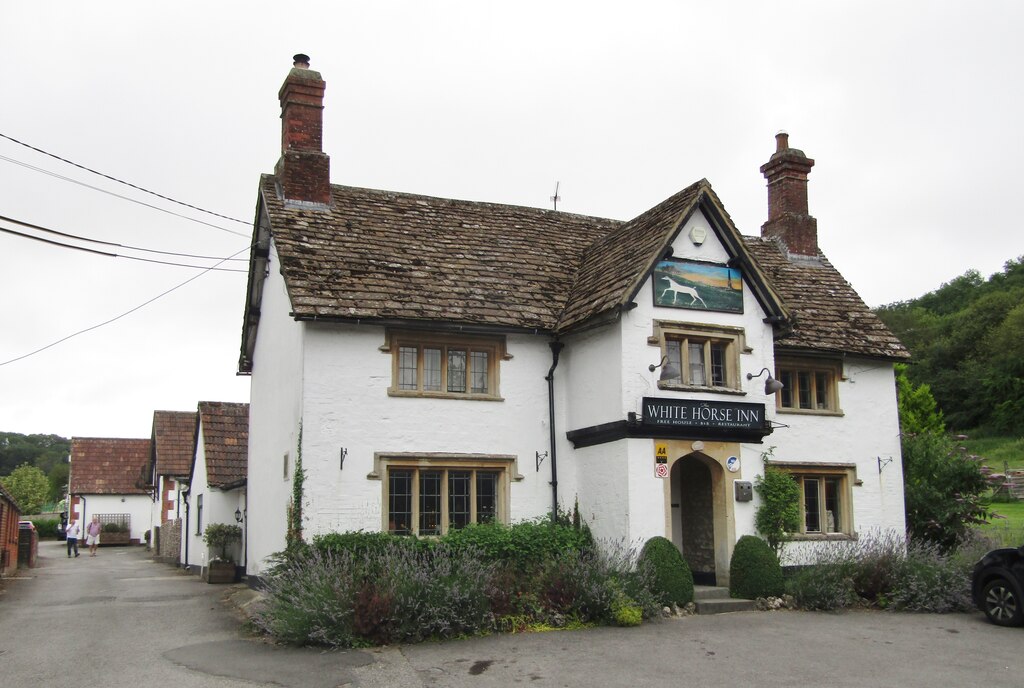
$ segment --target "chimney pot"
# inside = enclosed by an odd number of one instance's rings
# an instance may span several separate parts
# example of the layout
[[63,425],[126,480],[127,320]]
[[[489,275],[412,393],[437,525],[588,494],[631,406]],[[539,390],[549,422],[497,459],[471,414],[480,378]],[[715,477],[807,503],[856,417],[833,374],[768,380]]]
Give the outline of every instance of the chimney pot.
[[293,66],[297,68],[306,69],[310,68],[310,60],[309,56],[300,53],[293,56]]
[[777,153],[785,151],[789,149],[788,140],[788,134],[785,130],[781,130],[776,134],[777,148]]

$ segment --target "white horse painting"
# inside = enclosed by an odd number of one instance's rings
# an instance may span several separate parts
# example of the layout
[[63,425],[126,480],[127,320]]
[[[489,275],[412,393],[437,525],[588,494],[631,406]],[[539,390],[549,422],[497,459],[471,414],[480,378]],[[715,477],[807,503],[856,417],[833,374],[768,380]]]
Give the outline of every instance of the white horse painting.
[[663,275],[661,277],[669,282],[669,286],[663,290],[658,298],[659,301],[663,301],[666,294],[671,291],[673,294],[672,304],[674,305],[679,294],[687,295],[691,297],[691,301],[688,305],[693,305],[700,301],[704,308],[708,307],[706,303],[697,292],[695,288],[678,283],[670,277]]

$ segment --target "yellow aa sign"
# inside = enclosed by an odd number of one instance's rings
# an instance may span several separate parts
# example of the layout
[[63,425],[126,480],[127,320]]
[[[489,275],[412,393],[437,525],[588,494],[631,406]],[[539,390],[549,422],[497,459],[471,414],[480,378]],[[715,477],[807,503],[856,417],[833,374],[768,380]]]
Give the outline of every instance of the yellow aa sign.
[[655,443],[655,456],[656,462],[661,463],[667,463],[668,455],[668,448],[667,444],[663,443]]

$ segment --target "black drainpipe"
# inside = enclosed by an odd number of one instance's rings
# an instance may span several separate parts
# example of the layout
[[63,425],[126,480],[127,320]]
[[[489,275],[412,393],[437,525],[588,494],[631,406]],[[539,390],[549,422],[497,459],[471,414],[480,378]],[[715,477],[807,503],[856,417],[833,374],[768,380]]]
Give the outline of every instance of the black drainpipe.
[[182,564],[183,568],[187,571],[189,567],[188,562],[188,545],[190,530],[190,514],[189,503],[187,497],[187,493],[178,493],[184,497],[184,500],[179,496],[179,508],[182,503],[185,507],[185,527],[182,536],[184,539],[184,560]]
[[560,351],[564,348],[564,344],[557,340],[549,342],[549,346],[552,352],[552,364],[546,377],[548,385],[549,409],[550,451],[552,498],[552,510],[551,515],[552,523],[556,523],[558,512],[557,475],[556,440],[554,398],[554,371],[558,364]]

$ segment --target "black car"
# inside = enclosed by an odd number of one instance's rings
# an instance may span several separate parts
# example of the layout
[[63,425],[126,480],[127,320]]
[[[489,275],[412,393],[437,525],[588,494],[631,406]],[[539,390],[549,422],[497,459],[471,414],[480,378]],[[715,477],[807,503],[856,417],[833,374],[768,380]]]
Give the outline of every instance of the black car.
[[990,621],[1001,626],[1019,626],[1024,624],[1024,546],[1017,548],[1006,548],[993,550],[988,553],[975,565],[972,576],[972,596],[975,605],[984,612]]

